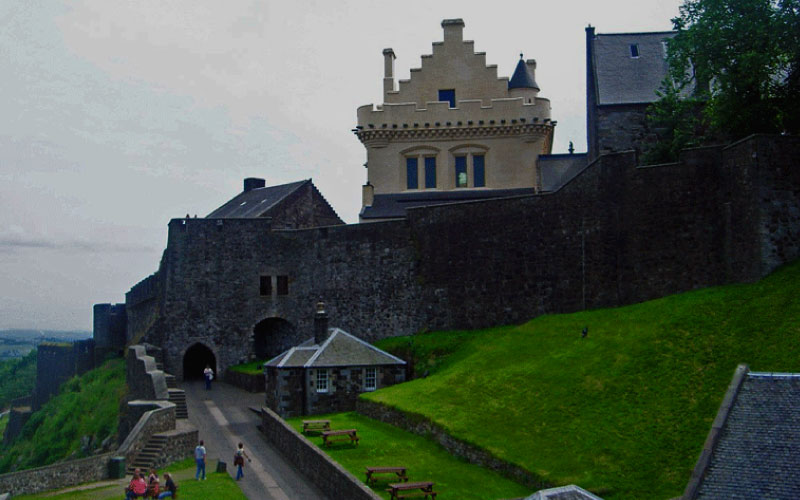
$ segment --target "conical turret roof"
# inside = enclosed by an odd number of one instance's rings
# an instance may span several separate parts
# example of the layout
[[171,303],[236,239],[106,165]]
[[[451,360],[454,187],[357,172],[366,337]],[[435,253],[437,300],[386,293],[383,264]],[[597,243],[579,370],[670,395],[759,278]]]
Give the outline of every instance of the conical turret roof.
[[520,59],[512,76],[508,84],[508,89],[521,88],[532,88],[538,90],[540,90],[529,70],[523,58],[523,54],[520,54]]

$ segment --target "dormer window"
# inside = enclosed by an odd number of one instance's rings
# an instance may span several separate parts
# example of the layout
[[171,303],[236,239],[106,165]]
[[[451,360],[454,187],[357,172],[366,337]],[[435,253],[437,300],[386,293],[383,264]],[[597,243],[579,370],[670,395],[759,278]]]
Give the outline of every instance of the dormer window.
[[449,108],[456,108],[455,93],[455,89],[440,89],[438,92],[438,101],[445,101],[449,102]]
[[638,44],[630,44],[630,54],[632,58],[638,58],[639,56],[639,49]]

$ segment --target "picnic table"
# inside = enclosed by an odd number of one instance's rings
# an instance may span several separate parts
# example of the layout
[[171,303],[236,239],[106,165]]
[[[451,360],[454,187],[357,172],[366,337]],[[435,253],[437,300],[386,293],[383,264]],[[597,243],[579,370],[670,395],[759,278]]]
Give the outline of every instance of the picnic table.
[[303,433],[306,433],[310,431],[317,431],[321,432],[330,430],[330,420],[303,420]]
[[372,477],[376,474],[388,474],[395,473],[400,480],[407,482],[408,478],[406,474],[407,468],[405,467],[366,467],[366,483],[369,484],[376,481],[376,478]]
[[424,496],[426,500],[430,496],[432,500],[435,500],[437,492],[433,491],[434,482],[425,481],[423,482],[405,482],[389,484],[389,488],[385,490],[391,494],[391,500],[396,500],[413,497],[419,497]]
[[337,441],[349,441],[357,446],[359,439],[356,429],[344,429],[340,430],[322,431],[323,443],[326,447]]

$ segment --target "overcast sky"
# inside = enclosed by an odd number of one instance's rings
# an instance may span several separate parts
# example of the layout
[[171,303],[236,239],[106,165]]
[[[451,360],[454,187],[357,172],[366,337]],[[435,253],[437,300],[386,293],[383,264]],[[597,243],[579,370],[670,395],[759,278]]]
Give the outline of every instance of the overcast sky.
[[0,2],[0,328],[91,329],[93,303],[122,302],[129,287],[156,270],[166,241],[168,219],[188,214],[204,216],[239,192],[244,176],[264,177],[269,185],[311,178],[345,222],[357,223],[361,186],[366,180],[364,148],[352,133],[358,105],[381,102],[382,48],[394,48],[398,78],[406,78],[435,41],[442,40],[441,19],[461,17],[466,25],[464,34],[505,77],[511,74],[521,52],[538,62],[536,78],[542,96],[551,99],[553,119],[558,121],[553,152],[565,152],[571,139],[578,151],[585,151],[585,27],[591,23],[599,33],[668,30],[681,2],[676,0],[468,2],[462,1],[197,1],[17,1]]

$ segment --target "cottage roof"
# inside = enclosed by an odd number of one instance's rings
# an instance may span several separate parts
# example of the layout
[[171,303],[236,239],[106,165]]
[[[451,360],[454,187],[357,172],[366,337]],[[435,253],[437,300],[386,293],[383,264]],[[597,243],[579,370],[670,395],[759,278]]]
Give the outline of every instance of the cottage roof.
[[362,220],[375,219],[405,218],[407,208],[474,201],[535,194],[535,190],[531,188],[516,188],[512,189],[471,189],[467,190],[427,191],[397,193],[375,194],[372,205],[363,207],[360,216]]
[[675,31],[639,33],[597,34],[591,42],[596,81],[597,103],[601,105],[650,103],[658,99],[656,93],[668,72],[664,42],[675,36]]
[[520,59],[512,76],[508,84],[508,89],[521,88],[532,88],[538,90],[540,90],[529,70],[527,64],[523,59],[523,55],[520,53]]
[[271,208],[276,206],[290,195],[311,181],[311,179],[275,186],[263,187],[247,190],[242,192],[226,203],[209,214],[206,218],[254,218],[266,216]]
[[264,366],[279,367],[292,367],[301,368],[348,366],[397,365],[405,364],[404,361],[338,328],[330,328],[328,337],[321,345],[315,344],[313,338],[308,340],[268,361]]
[[769,373],[749,372],[745,364],[738,369],[722,404],[684,498],[773,498],[787,499],[800,497],[800,438],[800,373]]
[[575,485],[570,485],[566,486],[540,490],[525,499],[526,500],[602,500],[601,498]]

